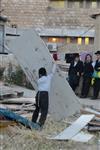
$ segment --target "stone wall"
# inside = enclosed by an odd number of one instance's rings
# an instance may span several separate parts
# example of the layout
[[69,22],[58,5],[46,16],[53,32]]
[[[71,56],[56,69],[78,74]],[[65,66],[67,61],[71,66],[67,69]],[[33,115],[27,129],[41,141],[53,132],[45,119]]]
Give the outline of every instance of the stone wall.
[[89,26],[94,24],[94,20],[88,16],[92,13],[96,13],[100,11],[100,8],[93,9],[79,8],[68,8],[67,5],[67,0],[66,1],[65,0],[66,4],[64,8],[55,8],[51,7],[50,0],[2,0],[1,7],[5,10],[1,13],[4,15],[8,16],[9,20],[9,25],[14,25],[14,24],[20,27],[41,27],[39,26],[48,27],[53,27],[78,26]]

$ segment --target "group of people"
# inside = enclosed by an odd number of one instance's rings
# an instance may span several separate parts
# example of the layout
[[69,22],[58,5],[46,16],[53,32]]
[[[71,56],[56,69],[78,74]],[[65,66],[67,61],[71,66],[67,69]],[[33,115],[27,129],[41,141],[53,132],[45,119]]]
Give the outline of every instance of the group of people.
[[80,78],[82,77],[82,86],[81,93],[80,97],[82,98],[86,98],[88,96],[89,90],[92,84],[93,88],[93,95],[91,99],[97,99],[99,95],[100,89],[100,51],[98,51],[95,53],[96,57],[97,57],[95,62],[93,62],[92,57],[90,54],[88,54],[85,56],[85,60],[83,63],[80,59],[80,56],[77,54],[74,59],[71,63],[69,68],[68,75],[69,83],[71,87],[73,90],[74,91],[75,91],[77,87],[78,87],[80,82]]
[[[70,66],[68,74],[69,76],[69,83],[73,90],[74,92],[79,84],[80,79],[81,75],[83,78],[83,82],[82,86],[81,97],[85,98],[86,97],[87,97],[91,83],[92,77],[94,80],[94,85],[93,83],[94,90],[92,99],[97,99],[98,96],[100,91],[100,51],[97,51],[96,53],[97,59],[93,64],[92,60],[92,56],[89,54],[87,54],[85,58],[85,62],[84,63],[80,60],[79,55],[76,55],[74,60],[72,62]],[[47,75],[46,69],[44,67],[39,69],[38,73],[39,77],[38,82],[37,80],[38,87],[38,91],[36,95],[36,102],[35,107],[36,107],[33,113],[32,118],[32,122],[36,123],[37,125],[37,129],[40,129],[44,124],[47,117],[49,104],[49,98],[50,86],[51,80],[56,69],[57,69],[55,64],[54,63],[53,68],[51,74]],[[40,114],[39,121],[38,118],[39,114],[40,110],[41,112],[41,116]],[[37,121],[38,119],[38,122]]]

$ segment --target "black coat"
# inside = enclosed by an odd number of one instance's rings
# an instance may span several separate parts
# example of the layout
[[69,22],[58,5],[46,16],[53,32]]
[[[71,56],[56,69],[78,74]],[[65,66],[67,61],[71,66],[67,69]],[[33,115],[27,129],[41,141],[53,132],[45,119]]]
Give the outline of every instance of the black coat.
[[93,71],[94,70],[92,64],[92,62],[87,63],[89,62],[85,62],[83,66],[83,76],[84,78],[91,77],[92,77]]
[[74,61],[72,62],[69,68],[68,76],[69,75],[70,76],[77,75],[77,73],[79,73],[80,77],[83,71],[83,62],[79,60],[77,64],[74,66]]
[[69,83],[73,90],[75,91],[76,88],[79,84],[80,77],[83,71],[83,62],[82,61],[78,61],[78,62],[74,67],[74,61],[73,61],[70,66],[69,69],[68,76],[69,74]]
[[97,60],[94,68],[96,71],[100,71],[100,61]]

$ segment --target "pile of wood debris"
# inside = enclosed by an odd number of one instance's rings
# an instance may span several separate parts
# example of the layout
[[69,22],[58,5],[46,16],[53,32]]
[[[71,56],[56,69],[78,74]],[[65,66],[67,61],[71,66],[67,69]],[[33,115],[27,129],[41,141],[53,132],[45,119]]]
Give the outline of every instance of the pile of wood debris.
[[[4,119],[6,118],[0,118],[0,144],[2,149],[7,150],[17,150],[15,149],[24,150],[32,150],[30,149],[39,150],[47,150],[45,149],[54,150],[52,149],[59,150],[57,149],[63,150],[67,149],[72,150],[82,150],[86,149],[88,150],[90,149],[97,150],[98,146],[100,146],[100,145],[97,144],[100,142],[100,132],[99,134],[100,128],[100,110],[96,110],[88,108],[83,108],[85,109],[81,109],[80,114],[77,114],[73,116],[69,117],[65,120],[63,120],[60,122],[54,121],[49,115],[44,127],[42,131],[37,131],[33,129],[33,130],[28,129],[18,122],[7,120]],[[0,108],[5,108],[11,110],[16,113],[23,117],[25,117],[31,120],[33,109],[34,111],[34,98],[28,98],[16,96],[11,94],[9,97],[0,100]],[[63,132],[61,131],[67,130],[68,127],[73,126],[75,120],[85,114],[89,114],[87,115],[93,114],[94,116],[80,131],[84,132],[84,134],[80,133],[80,137],[72,138],[74,139],[55,140],[51,137],[55,137],[61,133]],[[92,137],[89,141],[84,144],[84,139],[80,139],[85,135],[85,139],[87,135],[88,135]],[[76,139],[77,141],[78,144],[76,144]]]

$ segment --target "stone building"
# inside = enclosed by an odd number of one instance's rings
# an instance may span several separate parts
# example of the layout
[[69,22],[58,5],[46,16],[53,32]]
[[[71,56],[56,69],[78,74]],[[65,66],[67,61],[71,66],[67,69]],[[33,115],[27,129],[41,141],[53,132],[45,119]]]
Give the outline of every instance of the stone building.
[[94,24],[94,20],[90,17],[91,13],[100,13],[100,0],[1,0],[1,4],[2,14],[8,16],[9,20],[8,25],[13,28],[24,28],[31,27],[35,28],[47,44],[51,51],[55,51],[57,50],[60,52],[68,52],[73,51],[71,52],[80,51],[89,51],[87,50],[93,51],[94,49],[94,39],[95,33]]

